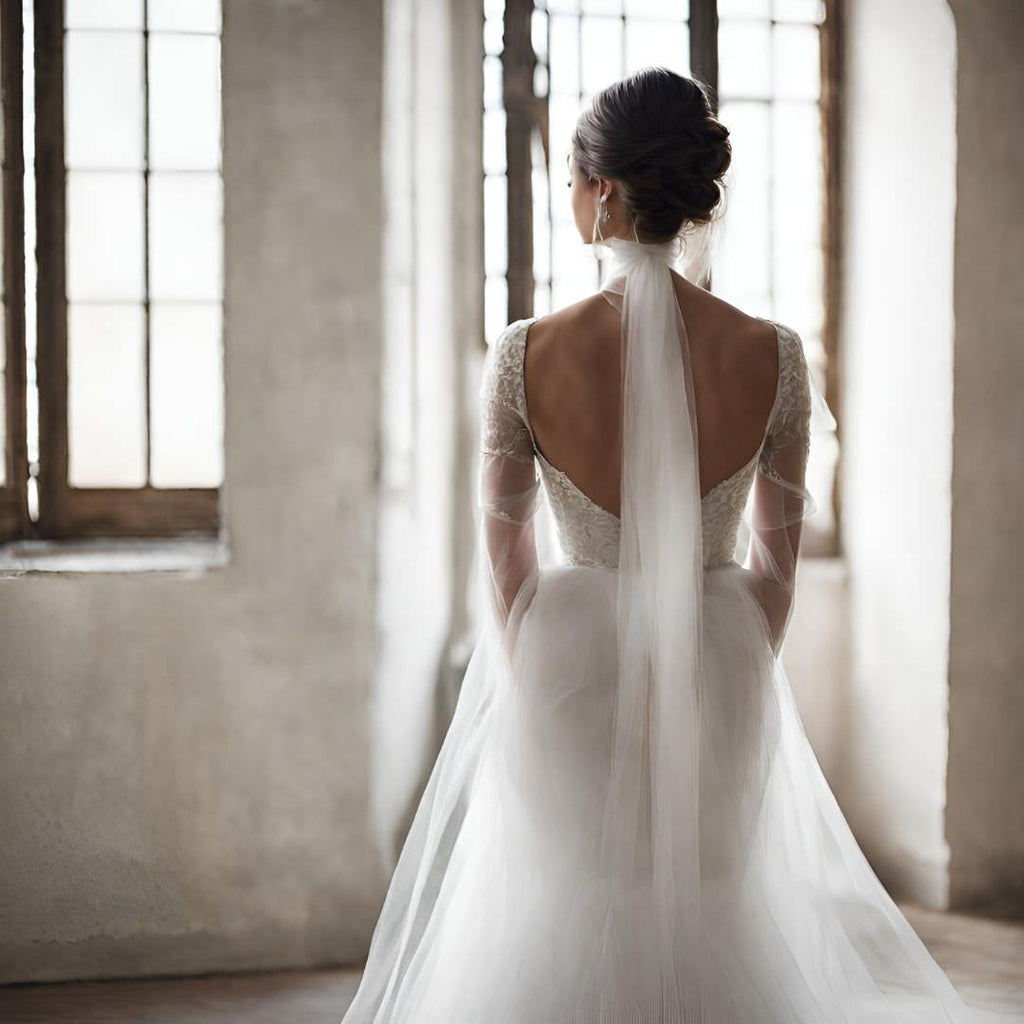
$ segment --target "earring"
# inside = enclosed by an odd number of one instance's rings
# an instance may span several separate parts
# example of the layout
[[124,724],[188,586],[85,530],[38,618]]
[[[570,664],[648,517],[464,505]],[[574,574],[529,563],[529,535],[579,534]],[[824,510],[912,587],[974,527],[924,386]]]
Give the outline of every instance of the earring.
[[601,229],[601,221],[607,223],[610,218],[610,214],[606,204],[607,197],[601,196],[599,202],[599,211],[594,223],[594,232],[595,236],[593,241],[603,243],[604,239]]

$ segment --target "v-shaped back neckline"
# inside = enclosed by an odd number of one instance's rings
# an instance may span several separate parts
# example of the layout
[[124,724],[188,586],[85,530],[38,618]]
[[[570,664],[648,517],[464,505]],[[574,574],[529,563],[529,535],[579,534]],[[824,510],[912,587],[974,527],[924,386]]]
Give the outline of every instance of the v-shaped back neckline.
[[[525,356],[530,325],[538,320],[539,315],[522,319],[521,350],[518,365],[519,384],[522,397],[522,415],[535,455],[549,471],[556,475],[584,501],[599,513],[619,522],[620,517],[596,501],[580,488],[565,471],[551,463],[541,451],[535,437],[529,415],[526,396],[525,379]],[[783,348],[780,328],[776,321],[761,317],[754,318],[773,325],[776,337],[777,365],[775,395],[761,440],[757,448],[743,466],[713,485],[700,499],[702,506],[718,492],[748,472],[760,457],[772,426],[781,397]]]

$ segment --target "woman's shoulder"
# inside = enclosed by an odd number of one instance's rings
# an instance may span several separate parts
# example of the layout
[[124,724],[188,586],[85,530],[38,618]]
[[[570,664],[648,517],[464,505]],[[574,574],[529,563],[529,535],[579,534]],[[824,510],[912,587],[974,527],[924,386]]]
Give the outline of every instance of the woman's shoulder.
[[[605,297],[598,292],[564,307],[530,319],[527,323],[528,337],[526,357],[533,366],[568,358],[572,360],[582,354],[592,357],[602,337],[617,339],[619,335],[619,323],[618,314]],[[523,330],[524,341],[527,332]]]
[[510,322],[487,347],[480,382],[480,397],[485,409],[501,407],[525,418],[525,396],[523,386],[523,355],[527,330],[535,318],[529,317]]
[[769,431],[779,439],[789,439],[806,436],[811,407],[810,374],[802,337],[797,330],[785,322],[766,318],[764,322],[772,326],[776,333],[778,345],[778,363],[776,396],[769,422]]

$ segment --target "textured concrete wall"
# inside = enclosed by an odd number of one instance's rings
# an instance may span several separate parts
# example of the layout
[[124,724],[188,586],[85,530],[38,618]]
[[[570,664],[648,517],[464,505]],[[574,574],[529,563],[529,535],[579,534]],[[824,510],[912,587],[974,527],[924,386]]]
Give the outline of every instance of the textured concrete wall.
[[852,658],[843,808],[880,876],[895,894],[939,907],[946,901],[947,857],[943,828],[947,742],[950,493],[953,366],[953,236],[957,147],[955,131],[956,24],[944,0],[862,0],[848,5],[844,196],[843,380],[842,467],[844,546],[850,573]]
[[946,830],[951,850],[951,893],[953,905],[1024,919],[1024,556],[1024,287],[1024,140],[1019,129],[1024,93],[1024,6],[1017,0],[952,0],[958,31],[958,194],[954,293],[956,324],[953,456],[952,589],[950,661],[950,736]]
[[354,961],[364,954],[385,882],[371,850],[369,716],[374,647],[376,490],[380,352],[381,138],[382,11],[380,2],[226,0],[224,45],[226,221],[226,520],[231,562],[202,574],[25,576],[0,582],[0,922],[0,981],[162,973]]

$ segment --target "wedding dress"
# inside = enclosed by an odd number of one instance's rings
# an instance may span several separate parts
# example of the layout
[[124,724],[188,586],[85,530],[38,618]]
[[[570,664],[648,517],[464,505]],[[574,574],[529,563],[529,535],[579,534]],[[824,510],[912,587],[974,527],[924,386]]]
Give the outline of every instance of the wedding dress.
[[[522,369],[531,318],[511,323],[489,349],[482,383],[479,530],[481,581],[488,607],[450,726],[404,845],[373,937],[365,972],[344,1024],[931,1024],[1010,1018],[968,1009],[873,874],[832,796],[803,731],[780,657],[794,590],[800,523],[815,507],[803,480],[812,431],[835,425],[810,376],[797,332],[773,320],[779,357],[775,400],[762,442],[744,466],[701,497],[689,347],[670,272],[677,248],[613,239],[614,271],[601,293],[622,312],[622,480],[620,517],[596,504],[539,452],[531,432]],[[542,565],[534,533],[534,514],[545,497],[558,529],[562,561]]]

